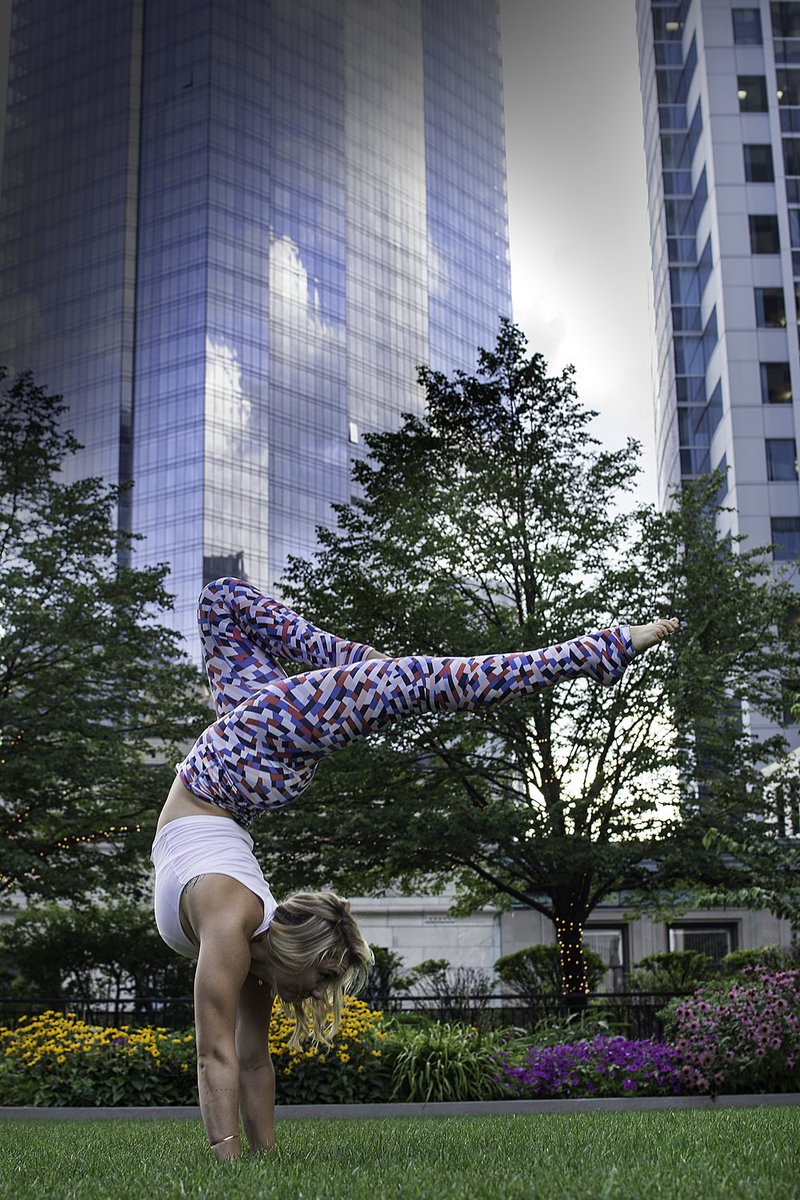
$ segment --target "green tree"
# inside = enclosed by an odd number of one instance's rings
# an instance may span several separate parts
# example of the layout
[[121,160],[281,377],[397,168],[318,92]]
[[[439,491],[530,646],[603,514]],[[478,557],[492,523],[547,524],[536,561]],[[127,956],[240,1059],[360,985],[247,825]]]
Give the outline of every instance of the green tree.
[[[369,457],[353,467],[360,500],[337,509],[338,529],[319,531],[320,548],[313,562],[293,560],[284,591],[319,623],[380,646],[386,653],[470,654],[544,646],[595,627],[674,613],[683,619],[683,632],[633,664],[619,686],[605,690],[581,680],[473,715],[445,714],[415,718],[324,762],[307,797],[270,817],[259,834],[261,853],[278,887],[331,881],[349,892],[398,885],[406,890],[436,890],[455,880],[458,910],[467,912],[487,903],[528,905],[554,922],[566,992],[585,993],[587,982],[581,944],[585,920],[600,901],[629,887],[641,903],[661,901],[686,880],[716,882],[731,869],[703,848],[700,834],[711,822],[734,827],[753,799],[759,753],[739,721],[741,700],[780,720],[782,674],[798,670],[797,632],[782,633],[794,595],[786,583],[772,580],[764,555],[718,533],[714,478],[686,488],[666,514],[644,506],[625,513],[620,505],[637,480],[637,447],[631,440],[619,451],[603,451],[588,430],[592,416],[577,400],[572,370],[549,377],[542,355],[528,356],[521,332],[504,322],[495,350],[481,352],[476,376],[420,371],[427,401],[424,416],[407,415],[399,431],[368,437]],[[778,737],[762,753],[781,750]]]
[[195,962],[177,956],[161,939],[154,925],[151,907],[123,901],[91,905],[78,909],[52,902],[29,907],[0,929],[0,954],[6,962],[4,992],[29,998],[35,997],[50,1001],[63,997],[86,1000],[99,997],[118,1001],[123,992],[131,992],[137,1001],[191,994]]
[[734,837],[712,826],[704,835],[703,843],[706,848],[718,854],[722,862],[735,865],[736,869],[732,880],[722,879],[713,886],[698,885],[684,900],[692,908],[725,905],[757,910],[768,910],[776,916],[789,921],[794,941],[800,936],[800,844],[797,837],[789,838],[780,835],[775,825],[764,825],[757,820],[747,819]]
[[170,786],[175,761],[207,717],[197,670],[181,655],[179,635],[160,624],[158,618],[172,607],[172,598],[164,587],[167,565],[139,569],[121,564],[123,553],[135,543],[132,535],[114,528],[119,490],[94,477],[67,483],[59,471],[80,446],[60,425],[65,406],[24,375],[0,388],[0,825],[3,841],[0,893],[76,899],[100,890],[136,889],[141,883],[156,812]]
[[361,994],[361,998],[370,1004],[377,1000],[382,1001],[395,994],[408,991],[413,979],[413,974],[405,973],[403,957],[399,953],[371,943],[370,947],[374,956],[374,962],[370,970],[367,983]]

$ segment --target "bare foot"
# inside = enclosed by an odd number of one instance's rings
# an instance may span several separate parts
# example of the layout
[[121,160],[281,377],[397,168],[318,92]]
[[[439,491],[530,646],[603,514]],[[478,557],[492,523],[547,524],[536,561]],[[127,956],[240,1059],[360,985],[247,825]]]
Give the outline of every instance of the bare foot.
[[679,619],[673,618],[663,619],[647,624],[630,626],[630,634],[635,654],[639,654],[657,644],[662,640],[675,632],[679,627]]

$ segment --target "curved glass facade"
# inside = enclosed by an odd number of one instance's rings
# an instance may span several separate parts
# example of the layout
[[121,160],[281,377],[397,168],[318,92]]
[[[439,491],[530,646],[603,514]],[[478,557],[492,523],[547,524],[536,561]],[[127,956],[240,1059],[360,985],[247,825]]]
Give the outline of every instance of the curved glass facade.
[[136,482],[121,522],[146,535],[135,551],[139,562],[170,562],[180,627],[193,638],[194,600],[204,578],[230,571],[271,587],[290,553],[311,554],[317,525],[332,522],[331,504],[350,499],[350,457],[363,451],[363,434],[397,425],[402,412],[421,406],[415,368],[423,362],[444,370],[473,367],[477,345],[493,345],[499,315],[510,313],[499,23],[496,0],[204,0],[14,0],[2,204],[0,359],[14,370],[28,368],[70,403],[70,422],[85,446],[75,470]]
[[656,431],[661,502],[678,481],[711,471],[710,449],[713,435],[722,415],[721,382],[707,379],[707,369],[717,342],[716,308],[703,303],[713,266],[712,241],[703,222],[708,196],[707,169],[695,158],[703,128],[702,104],[693,85],[698,61],[696,36],[686,44],[685,25],[690,0],[651,0],[650,5],[640,4],[640,52],[647,129],[647,161],[655,301],[657,402]]

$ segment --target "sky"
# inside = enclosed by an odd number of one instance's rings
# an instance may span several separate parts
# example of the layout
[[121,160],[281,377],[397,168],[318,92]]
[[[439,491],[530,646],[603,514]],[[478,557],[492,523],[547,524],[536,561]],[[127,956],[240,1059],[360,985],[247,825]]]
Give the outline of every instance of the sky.
[[504,76],[513,315],[528,339],[529,350],[543,353],[553,373],[570,362],[575,366],[578,395],[585,405],[599,412],[592,430],[608,449],[620,446],[629,435],[643,443],[642,467],[635,499],[655,503],[656,487],[653,425],[652,322],[649,236],[634,0],[500,0]]

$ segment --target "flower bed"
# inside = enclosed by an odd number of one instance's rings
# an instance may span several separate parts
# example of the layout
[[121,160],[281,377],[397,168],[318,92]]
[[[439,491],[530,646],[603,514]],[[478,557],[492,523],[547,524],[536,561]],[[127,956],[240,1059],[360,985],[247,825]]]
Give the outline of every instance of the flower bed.
[[83,1105],[160,1105],[196,1103],[194,1032],[171,1032],[164,1028],[100,1028],[86,1024],[71,1013],[46,1012],[30,1018],[21,1017],[14,1028],[0,1028],[0,1103],[11,1105],[60,1106]]
[[383,1027],[383,1013],[369,1009],[368,1005],[352,997],[346,997],[339,1029],[330,1047],[306,1044],[301,1050],[290,1048],[288,1043],[295,1022],[276,1009],[273,1015],[270,1032],[270,1052],[275,1066],[277,1099],[279,1103],[355,1103],[384,1098],[387,1091],[388,1078],[383,1056],[383,1048],[387,1034]]
[[684,1060],[683,1073],[686,1090],[708,1094],[800,1090],[800,970],[772,971],[762,967],[744,970],[739,980],[706,984],[686,1000],[672,1002],[665,1011],[665,1027],[667,1034]]
[[682,1092],[682,1058],[673,1047],[651,1041],[633,1041],[620,1037],[598,1036],[590,1040],[539,1048],[529,1048],[524,1063],[516,1065],[507,1062],[502,1065],[508,1093],[527,1098],[566,1098],[632,1095],[639,1096],[676,1095]]
[[[22,1017],[13,1028],[0,1027],[0,1105],[65,1106],[168,1105],[197,1103],[196,1060],[193,1030],[169,1031],[164,1028],[103,1028],[86,1024],[71,1013],[46,1012],[30,1018]],[[381,1060],[382,1014],[353,998],[346,998],[340,1029],[330,1048],[308,1046],[303,1050],[290,1050],[288,1044],[292,1023],[276,1009],[271,1024],[270,1048],[276,1072],[277,1099],[282,1103],[353,1102],[374,1098],[375,1089],[388,1090],[383,1081],[386,1072]]]
[[708,982],[697,989],[692,997],[670,1002],[663,1011],[666,1041],[631,1041],[621,1037],[600,1036],[547,1046],[528,1048],[521,1062],[505,1055],[500,1061],[507,1094],[540,1098],[569,1098],[595,1096],[759,1093],[800,1090],[800,971],[773,971],[760,967],[745,969],[737,980]]
[[[733,981],[707,983],[692,997],[671,1002],[664,1010],[666,1041],[632,1040],[587,1029],[585,1037],[551,1044],[546,1029],[538,1046],[515,1029],[480,1035],[470,1027],[391,1023],[358,999],[347,998],[339,1031],[331,1046],[289,1048],[292,1022],[276,1009],[271,1026],[270,1046],[280,1104],[358,1102],[423,1098],[429,1101],[504,1097],[559,1098],[800,1091],[800,972],[755,968]],[[164,1105],[197,1103],[194,1036],[192,1030],[170,1031],[164,1028],[97,1028],[68,1015],[51,1012],[19,1020],[14,1028],[0,1028],[0,1105]]]

